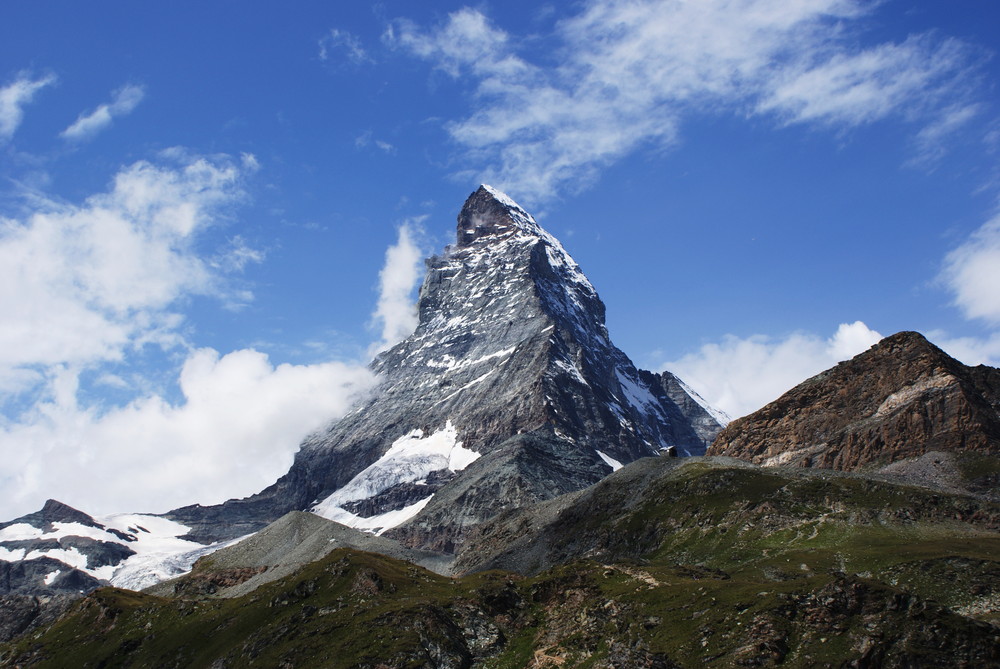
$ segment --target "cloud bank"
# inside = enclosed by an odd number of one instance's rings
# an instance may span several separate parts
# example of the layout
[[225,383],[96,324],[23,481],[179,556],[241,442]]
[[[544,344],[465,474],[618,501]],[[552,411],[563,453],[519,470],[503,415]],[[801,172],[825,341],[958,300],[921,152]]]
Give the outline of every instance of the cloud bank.
[[363,366],[332,362],[309,365],[272,365],[265,354],[252,350],[241,350],[222,355],[210,348],[193,350],[186,358],[178,380],[183,400],[173,404],[157,394],[148,394],[110,412],[78,405],[75,373],[65,368],[54,376],[52,398],[37,404],[29,415],[0,429],[0,484],[6,493],[0,511],[6,519],[37,509],[47,497],[58,496],[60,500],[94,514],[127,510],[161,512],[194,502],[209,504],[258,492],[287,470],[300,443],[309,432],[342,415],[375,384],[375,377]]
[[[232,289],[228,276],[263,258],[237,234],[221,250],[205,248],[199,242],[208,229],[224,225],[245,198],[245,181],[258,166],[254,157],[196,156],[172,149],[153,161],[141,161],[120,169],[107,190],[76,204],[33,198],[32,211],[19,218],[0,218],[0,307],[6,323],[0,334],[0,485],[4,489],[0,518],[11,518],[37,509],[50,496],[95,513],[126,510],[162,511],[193,502],[209,503],[257,492],[286,470],[305,433],[342,414],[375,384],[374,376],[361,364],[325,362],[309,365],[273,365],[264,353],[249,349],[226,353],[192,346],[183,312],[187,299],[204,295],[224,303],[249,297]],[[117,373],[121,369],[137,371],[150,350],[179,361],[179,372],[162,389],[147,377],[140,382]],[[94,384],[126,394],[126,401],[110,407],[104,395],[92,393]],[[400,236],[404,254],[409,238]]]

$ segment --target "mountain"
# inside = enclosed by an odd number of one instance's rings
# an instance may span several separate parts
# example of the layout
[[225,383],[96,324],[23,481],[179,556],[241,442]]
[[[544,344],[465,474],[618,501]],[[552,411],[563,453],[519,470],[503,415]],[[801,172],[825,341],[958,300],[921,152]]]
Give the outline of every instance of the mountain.
[[[598,296],[563,249],[510,199],[485,186],[471,196],[459,217],[458,244],[428,262],[416,332],[372,363],[383,379],[379,391],[345,418],[307,439],[288,474],[258,495],[212,507],[187,507],[170,513],[159,533],[193,527],[184,538],[205,541],[256,532],[228,546],[206,547],[189,572],[140,592],[100,587],[69,608],[64,598],[43,611],[38,596],[0,603],[0,662],[4,666],[379,667],[615,667],[1000,667],[1000,518],[998,432],[999,370],[961,365],[913,332],[893,335],[857,357],[810,379],[766,407],[722,429],[705,456],[697,455],[723,422],[673,375],[642,372],[608,341]],[[66,535],[141,539],[146,517],[96,519],[52,501],[41,511],[0,527],[0,541],[60,541]],[[32,560],[42,546],[9,545],[5,551],[33,550],[19,557]],[[659,457],[666,449],[693,457]]]
[[190,529],[161,517],[145,514],[119,514],[96,518],[50,498],[41,510],[0,524],[0,642],[47,622],[66,609],[71,601],[101,586],[108,585],[138,589],[189,570],[198,557],[218,548],[221,544],[206,546],[183,537]]
[[257,533],[233,545],[222,548],[198,560],[190,572],[173,579],[158,583],[145,589],[148,593],[163,596],[206,596],[232,598],[247,594],[267,583],[286,577],[312,562],[321,559],[336,549],[347,548],[375,553],[411,563],[441,574],[449,574],[451,560],[441,554],[404,548],[391,540],[350,528],[308,512],[292,511]]
[[30,594],[48,596],[86,592],[105,584],[138,589],[187,570],[199,556],[219,546],[209,547],[182,537],[188,532],[188,528],[158,516],[146,514],[118,514],[96,518],[55,500],[48,500],[40,511],[0,524],[0,595]]
[[767,466],[784,465],[827,468],[848,471],[882,471],[984,492],[995,491],[1000,478],[1000,370],[985,366],[969,367],[951,358],[917,332],[902,332],[886,338],[867,351],[803,382],[760,410],[730,423],[708,450],[709,455],[727,455]]
[[611,342],[604,322],[605,308],[592,285],[562,246],[513,200],[488,186],[482,186],[467,199],[458,217],[457,243],[429,260],[418,302],[419,324],[413,334],[376,358],[371,366],[382,380],[375,395],[348,415],[305,440],[287,474],[259,494],[213,507],[192,506],[174,510],[166,516],[193,528],[191,536],[205,542],[253,532],[291,510],[311,510],[343,524],[385,534],[411,547],[454,553],[468,529],[504,510],[590,486],[623,464],[656,454],[701,455],[722,427],[716,415],[674,376],[641,371]]

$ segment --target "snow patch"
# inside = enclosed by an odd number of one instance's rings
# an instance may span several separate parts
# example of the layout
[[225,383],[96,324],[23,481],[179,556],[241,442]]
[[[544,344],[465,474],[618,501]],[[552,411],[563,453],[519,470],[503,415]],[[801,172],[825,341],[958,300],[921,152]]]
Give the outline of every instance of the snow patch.
[[714,419],[724,428],[733,420],[727,413],[713,407],[686,383],[674,374],[674,378],[685,392]]
[[519,210],[523,212],[527,213],[523,208],[505,193],[487,184],[481,184],[484,189],[489,193],[498,201],[506,206]]
[[590,386],[589,384],[582,375],[577,366],[566,361],[558,359],[554,359],[553,362],[556,366],[562,369],[570,375],[570,377],[582,385]]
[[57,569],[51,572],[50,572],[45,576],[43,580],[46,585],[51,585],[55,580],[62,572],[62,570]]
[[595,449],[595,451],[603,461],[611,467],[613,471],[617,471],[623,467],[623,464],[599,450]]
[[467,383],[437,402],[439,404],[447,401],[469,388],[481,382],[497,371],[495,368],[489,371]]
[[414,483],[426,478],[432,472],[445,469],[460,471],[479,458],[480,454],[463,447],[457,438],[457,430],[449,420],[443,429],[425,437],[422,430],[415,430],[395,441],[384,455],[363,470],[349,482],[316,505],[311,511],[323,517],[353,527],[370,531],[383,531],[402,523],[420,511],[430,498],[412,504],[404,508],[369,518],[364,518],[351,513],[342,507],[346,504],[369,499],[386,490],[402,483]]
[[433,494],[401,509],[390,511],[370,517],[362,517],[338,507],[331,510],[327,518],[351,527],[379,535],[392,528],[402,524],[420,512],[429,502],[433,498]]
[[[68,567],[78,569],[100,580],[108,581],[115,586],[137,590],[188,571],[197,558],[222,547],[221,543],[208,546],[182,538],[191,530],[188,526],[163,518],[144,514],[122,513],[94,519],[99,526],[86,525],[78,522],[52,522],[52,531],[45,531],[25,523],[19,523],[0,530],[0,541],[37,540],[58,540],[70,537],[85,537],[101,542],[123,545],[135,553],[117,564],[91,568],[87,567],[87,556],[75,547],[28,551],[24,549],[11,550],[0,547],[0,560],[8,562],[46,557],[60,561]],[[58,571],[46,575],[46,583],[51,584],[58,575]]]
[[0,542],[24,540],[31,540],[41,538],[44,533],[42,530],[26,523],[16,523],[0,530]]
[[648,415],[656,413],[662,413],[659,402],[651,393],[648,388],[641,386],[632,379],[622,373],[620,370],[616,369],[615,372],[624,393],[628,402],[641,413]]
[[133,590],[140,590],[165,580],[183,575],[191,570],[195,561],[199,558],[220,549],[238,543],[249,535],[226,542],[220,542],[206,546],[190,542],[184,542],[198,548],[175,551],[165,550],[158,552],[151,552],[132,556],[118,565],[109,580],[113,586]]
[[23,559],[26,552],[24,548],[12,550],[2,547],[0,547],[0,561],[11,562],[19,561]]
[[87,556],[82,553],[75,547],[67,549],[58,548],[58,549],[35,550],[28,552],[24,559],[27,560],[32,560],[45,557],[57,560],[72,567],[79,569],[97,577],[95,572],[99,570],[87,570]]

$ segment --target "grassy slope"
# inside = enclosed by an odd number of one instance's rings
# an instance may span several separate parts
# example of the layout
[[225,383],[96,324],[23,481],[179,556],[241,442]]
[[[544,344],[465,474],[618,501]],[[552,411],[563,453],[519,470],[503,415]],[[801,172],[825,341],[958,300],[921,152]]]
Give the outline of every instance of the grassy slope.
[[795,474],[694,463],[653,476],[644,490],[611,488],[569,507],[546,532],[554,553],[571,560],[528,579],[493,571],[451,580],[396,560],[342,549],[294,574],[234,600],[175,600],[112,589],[101,590],[82,601],[73,613],[40,635],[0,650],[7,663],[39,660],[38,666],[331,667],[720,666],[839,666],[848,659],[890,666],[1000,666],[1000,631],[994,625],[1000,591],[1000,508],[990,502],[851,477]]

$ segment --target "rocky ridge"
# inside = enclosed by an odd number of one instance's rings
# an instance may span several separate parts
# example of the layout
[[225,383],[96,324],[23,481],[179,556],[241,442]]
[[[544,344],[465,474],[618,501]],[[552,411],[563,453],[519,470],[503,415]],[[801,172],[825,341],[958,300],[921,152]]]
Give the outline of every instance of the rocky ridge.
[[986,366],[970,367],[956,361],[916,332],[902,332],[886,338],[867,351],[802,383],[758,411],[729,423],[708,450],[708,454],[731,456],[766,466],[820,467],[847,471],[872,471],[889,466],[888,472],[925,478],[932,476],[981,492],[993,491],[1000,480],[991,465],[980,472],[962,465],[970,456],[994,458],[1000,455],[1000,370]]

